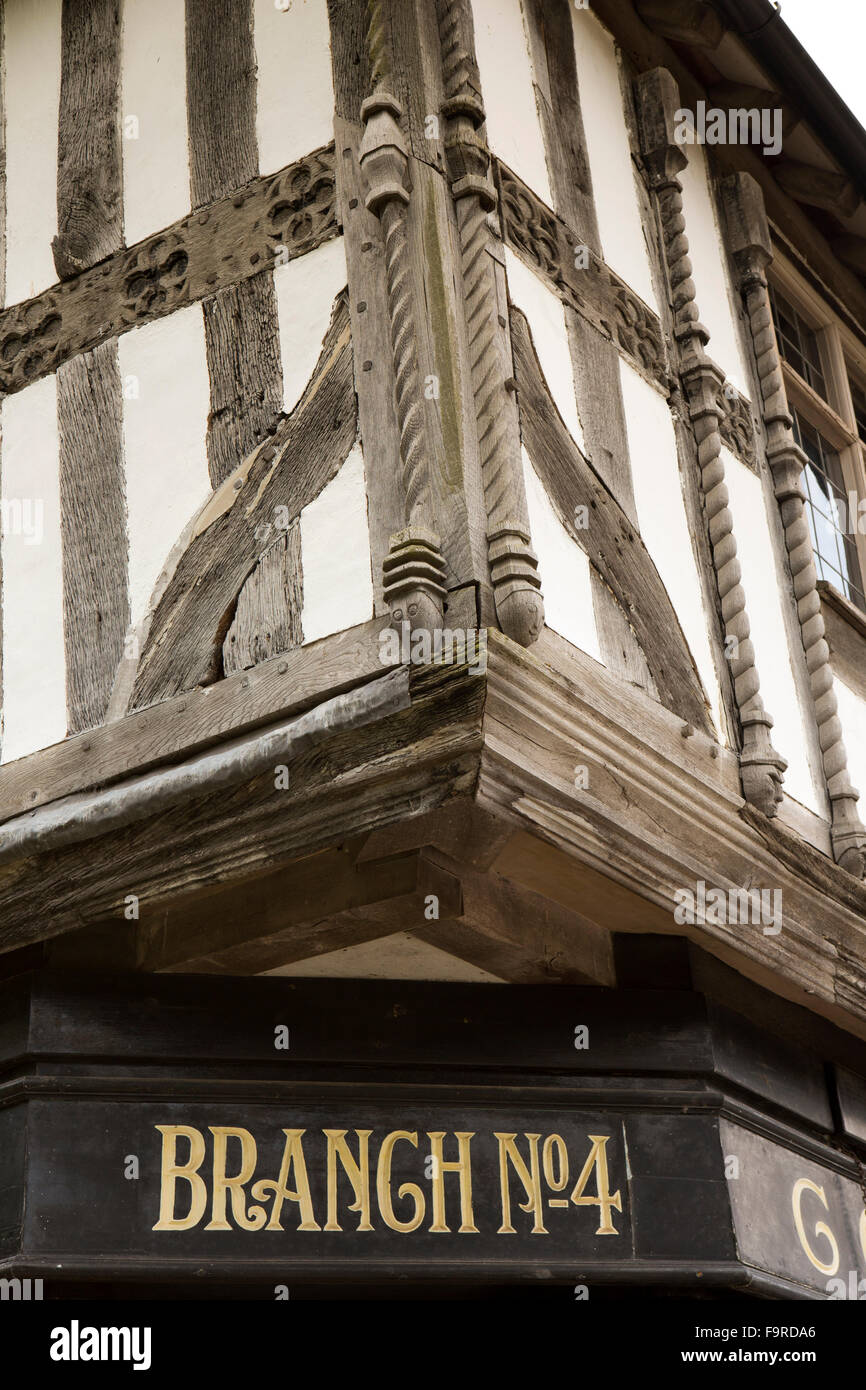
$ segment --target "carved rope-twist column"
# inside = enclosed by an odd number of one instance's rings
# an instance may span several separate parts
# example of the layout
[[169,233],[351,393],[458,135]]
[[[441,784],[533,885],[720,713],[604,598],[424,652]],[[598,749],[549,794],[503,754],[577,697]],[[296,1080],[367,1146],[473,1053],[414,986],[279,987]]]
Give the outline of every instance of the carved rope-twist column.
[[391,72],[388,18],[383,0],[368,0],[367,40],[372,69],[374,90],[361,106],[364,134],[360,149],[360,164],[369,186],[365,204],[380,220],[383,236],[389,321],[407,528],[392,536],[384,566],[384,593],[395,626],[408,621],[411,628],[432,631],[442,627],[445,598],[445,564],[438,535],[434,530],[429,471],[430,455],[416,342],[416,325],[408,227],[408,151],[399,122],[403,108],[387,88]]
[[859,878],[866,876],[866,831],[857,812],[858,794],[850,781],[817,582],[817,574],[801,479],[807,459],[795,442],[771,308],[766,270],[773,256],[760,187],[749,175],[737,174],[723,181],[721,188],[729,240],[746,309],[760,386],[762,415],[767,433],[767,455],[782,520],[831,812],[831,838],[835,860]]
[[544,618],[536,555],[532,552],[523,476],[516,402],[510,386],[512,374],[504,304],[504,274],[501,295],[497,291],[497,259],[502,257],[491,227],[497,197],[489,176],[490,156],[482,129],[485,117],[474,50],[471,13],[465,0],[437,0],[444,92],[445,150],[459,234],[468,346],[487,526],[488,554],[497,615],[504,633],[526,647],[539,637]]
[[735,700],[742,729],[742,746],[739,759],[744,798],[770,817],[776,814],[786,762],[773,748],[769,732],[773,721],[763,706],[739,562],[722,456],[720,391],[725,377],[704,351],[710,336],[700,321],[683,213],[682,185],[677,175],[686,165],[685,153],[672,137],[673,114],[680,104],[674,79],[665,70],[656,70],[639,79],[638,86],[645,153],[660,214],[665,259],[673,303],[674,336],[678,346],[679,368],[697,446],[700,483],[725,634],[731,668]]

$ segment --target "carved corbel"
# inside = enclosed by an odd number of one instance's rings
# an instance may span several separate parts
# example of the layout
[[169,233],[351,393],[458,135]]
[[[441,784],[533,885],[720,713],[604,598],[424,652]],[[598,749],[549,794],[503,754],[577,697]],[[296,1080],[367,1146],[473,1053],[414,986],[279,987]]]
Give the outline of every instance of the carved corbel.
[[675,134],[676,113],[680,105],[677,83],[666,69],[656,69],[638,78],[637,89],[642,148],[660,215],[666,269],[670,287],[679,370],[697,448],[700,482],[736,703],[743,737],[739,763],[744,798],[768,816],[776,814],[786,762],[773,748],[770,737],[772,719],[763,707],[743,588],[722,457],[720,389],[725,378],[705,351],[710,336],[700,320],[683,212],[682,186],[678,177],[688,159]]
[[504,633],[525,647],[534,643],[543,628],[544,612],[536,557],[532,549],[522,467],[517,402],[509,386],[514,377],[508,326],[503,253],[496,213],[497,195],[490,176],[490,155],[484,132],[485,117],[475,56],[471,11],[467,0],[436,0],[445,98],[442,107],[446,161],[458,226],[471,374],[487,522],[488,553],[497,617]]
[[762,191],[752,176],[740,172],[721,181],[721,191],[727,236],[747,314],[761,391],[761,412],[767,436],[767,456],[781,513],[828,794],[831,807],[831,840],[836,861],[860,879],[866,876],[866,832],[857,812],[858,795],[849,778],[817,581],[817,575],[801,480],[806,458],[794,438],[770,304],[766,271],[773,254]]
[[416,342],[416,326],[406,214],[410,199],[408,150],[400,124],[402,106],[388,88],[390,73],[390,46],[384,0],[369,0],[367,37],[373,72],[373,94],[362,103],[361,116],[365,128],[358,159],[368,187],[365,206],[379,218],[383,237],[397,414],[407,527],[392,537],[384,566],[384,592],[394,627],[408,621],[412,629],[436,630],[442,627],[446,592],[446,570],[439,537],[434,526],[429,471],[429,450]]

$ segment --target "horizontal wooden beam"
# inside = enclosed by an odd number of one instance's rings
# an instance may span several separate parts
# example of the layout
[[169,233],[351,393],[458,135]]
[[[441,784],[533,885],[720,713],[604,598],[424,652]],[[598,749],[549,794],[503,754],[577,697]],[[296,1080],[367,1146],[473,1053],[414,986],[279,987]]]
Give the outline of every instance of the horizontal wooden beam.
[[0,822],[66,796],[109,785],[133,774],[188,756],[204,748],[300,710],[394,669],[393,663],[383,662],[379,636],[384,620],[373,620],[279,655],[218,682],[132,714],[0,767]]
[[301,746],[285,746],[286,766],[276,752],[269,767],[242,768],[233,784],[201,785],[191,797],[185,794],[133,823],[102,819],[85,842],[63,843],[45,851],[16,844],[16,857],[0,865],[0,952],[112,919],[122,928],[126,920],[144,921],[181,898],[271,871],[300,857],[430,809],[455,796],[468,795],[478,774],[484,682],[474,663],[410,670],[410,706],[334,729],[332,719],[323,719]]
[[275,174],[259,177],[233,193],[195,211],[160,232],[0,314],[0,391],[8,395],[55,371],[61,363],[98,344],[300,256],[338,234],[333,143],[315,151]]
[[[699,945],[775,991],[866,1035],[866,886],[794,834],[745,804],[739,792],[735,757],[696,729],[685,736],[683,724],[638,689],[630,690],[591,659],[546,630],[530,653],[521,651],[498,634],[489,634],[483,756],[477,798],[481,807],[525,829],[523,852],[511,841],[491,865],[496,872],[559,901],[611,930],[668,932],[687,935]],[[763,924],[732,922],[681,924],[675,920],[676,890],[695,889],[698,882],[724,890],[757,888],[781,893],[781,931],[764,932]],[[558,851],[556,867],[537,851],[539,838]]]

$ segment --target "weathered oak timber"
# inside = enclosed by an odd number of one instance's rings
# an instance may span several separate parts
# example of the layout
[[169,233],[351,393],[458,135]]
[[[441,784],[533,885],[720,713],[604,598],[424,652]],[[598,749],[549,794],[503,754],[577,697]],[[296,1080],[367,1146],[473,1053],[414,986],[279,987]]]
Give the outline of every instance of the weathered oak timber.
[[317,367],[297,407],[281,425],[272,439],[253,453],[229,476],[200,512],[192,536],[156,608],[141,657],[129,708],[141,708],[198,685],[207,685],[223,676],[222,646],[235,613],[239,592],[266,548],[266,523],[274,523],[276,508],[285,508],[284,520],[291,522],[337,473],[356,439],[357,425],[349,320],[344,294],[338,296]]
[[[603,258],[580,103],[570,0],[532,0],[525,10],[534,70],[536,103],[540,114],[555,210],[579,241],[597,257]],[[618,346],[570,304],[564,305],[576,400],[587,456],[633,525],[637,526]],[[626,617],[607,585],[594,568],[590,573],[594,617],[602,658],[608,668],[657,695],[646,661]]]
[[116,340],[111,340],[61,366],[57,374],[57,412],[59,441],[64,613],[64,640],[66,657],[68,729],[73,733],[99,725],[104,719],[129,620],[127,573],[128,547],[127,537],[121,383]]
[[[795,848],[806,849],[798,838],[742,801],[736,757],[699,731],[684,739],[678,718],[547,629],[532,650],[520,650],[495,633],[489,634],[484,749],[476,799],[483,810],[509,818],[518,830],[489,866],[496,872],[617,931],[649,930],[685,934],[741,973],[866,1037],[866,991],[856,969],[866,950],[866,887],[819,853],[809,854],[826,875],[822,889],[804,877]],[[784,906],[782,932],[766,936],[759,926],[674,925],[674,891],[701,877],[725,890],[754,885],[779,888]],[[587,789],[575,789],[574,765],[588,768]],[[768,843],[791,845],[790,868]]]
[[455,210],[460,252],[460,275],[464,304],[458,322],[465,322],[466,344],[486,520],[487,553],[497,618],[504,632],[524,645],[531,645],[543,626],[543,606],[536,557],[530,546],[529,518],[523,478],[517,408],[510,386],[513,374],[505,304],[507,297],[503,250],[495,210],[497,197],[489,176],[490,154],[486,141],[484,109],[475,54],[471,8],[466,0],[436,0],[444,93],[442,107],[448,175]]
[[64,281],[116,253],[123,244],[122,166],[119,99],[120,79],[120,0],[62,0],[61,69],[57,164],[57,234],[51,245],[58,277]]
[[364,204],[379,220],[384,250],[394,392],[400,440],[400,458],[405,528],[392,536],[384,566],[383,593],[396,626],[407,620],[412,627],[432,631],[442,627],[447,578],[432,490],[432,472],[444,473],[441,434],[427,406],[430,393],[423,393],[419,348],[423,278],[417,276],[414,253],[418,237],[411,235],[408,212],[410,203],[409,153],[402,127],[403,108],[393,93],[394,65],[391,7],[387,0],[368,0],[367,45],[371,62],[371,92],[360,108],[364,131],[358,159],[368,189]]
[[821,749],[823,770],[831,808],[831,835],[835,859],[857,878],[866,878],[866,832],[857,810],[858,793],[850,780],[817,581],[817,575],[801,477],[807,459],[795,442],[770,301],[766,271],[773,254],[762,190],[754,179],[743,173],[724,179],[721,190],[728,242],[748,318],[750,335],[760,386],[762,415],[767,435],[767,455],[781,516],[810,687],[811,701]]
[[168,228],[80,274],[0,313],[0,391],[10,394],[56,370],[60,363],[110,338],[270,269],[277,254],[292,260],[338,234],[335,206],[334,148],[329,144],[276,173],[255,179],[244,188],[179,220]]
[[580,104],[570,0],[529,0],[525,12],[533,61],[535,97],[541,121],[557,209],[564,221],[598,256],[602,255],[593,195],[592,181]]
[[210,480],[217,488],[251,450],[276,429],[283,409],[283,385],[277,307],[272,271],[268,271],[222,290],[202,302],[211,402],[207,433],[207,448]]
[[153,708],[131,714],[0,767],[0,822],[66,796],[115,783],[130,775],[177,760],[217,742],[281,718],[386,673],[393,666],[383,660],[379,634],[383,626],[380,618],[291,651],[216,683],[166,701]]
[[[231,0],[221,5],[218,20],[208,0],[186,0],[186,62],[191,194],[194,208],[207,205],[250,183],[257,176],[259,163],[256,130],[256,71],[251,0]],[[211,398],[207,443],[211,482],[217,487],[244,456],[275,428],[282,405],[282,376],[277,309],[271,272],[226,287],[204,301],[203,309]]]
[[[585,459],[571,438],[549,394],[524,315],[512,307],[511,318],[523,437],[527,450],[561,522],[572,539],[587,553],[589,560],[612,591],[632,627],[645,656],[662,703],[697,727],[709,732],[711,727],[704,693],[670,599],[640,536],[589,461]],[[586,531],[575,526],[575,506],[588,504],[592,518]]]
[[677,363],[696,445],[699,477],[726,640],[731,649],[731,673],[742,735],[740,762],[744,796],[768,816],[774,815],[782,796],[781,781],[787,763],[771,745],[772,718],[764,708],[746,603],[722,456],[719,401],[725,378],[706,353],[709,333],[700,322],[679,176],[689,160],[674,134],[680,97],[675,81],[665,68],[643,73],[636,85],[643,151],[659,213],[672,312],[672,333],[677,346]]
[[534,272],[544,278],[564,302],[578,312],[615,345],[643,376],[667,392],[669,382],[662,331],[658,316],[589,248],[586,269],[577,268],[575,250],[585,243],[500,160],[493,159],[501,201],[503,230],[506,241]]
[[255,666],[272,656],[300,645],[303,640],[301,617],[303,602],[303,578],[299,523],[295,520],[265,551],[240,591],[234,618],[223,644],[223,668],[226,675]]
[[303,959],[411,929],[424,921],[425,898],[435,893],[442,914],[459,915],[462,907],[461,881],[419,851],[388,856],[380,861],[357,862],[358,841],[337,850],[320,853],[264,877],[244,881],[216,924],[213,901],[206,898],[184,903],[182,911],[165,910],[139,943],[138,969],[207,973],[257,974]]
[[[746,144],[733,144],[715,146],[711,153],[719,174],[741,171],[751,174],[763,188],[768,214],[775,227],[806,259],[821,283],[824,292],[832,295],[835,310],[854,332],[862,336],[862,325],[866,320],[866,291],[862,279],[845,268],[813,221],[791,197],[784,193],[774,176],[770,161],[764,160],[759,151]],[[593,0],[592,10],[613,35],[638,72],[661,66],[672,72],[678,83],[685,106],[694,109],[696,102],[707,97],[707,91],[685,62],[682,51],[641,22],[633,6],[618,0]]]
[[[484,694],[484,680],[463,666],[449,665],[411,673],[411,705],[392,714],[311,737],[290,761],[288,789],[276,788],[273,768],[249,780],[183,801],[176,807],[89,840],[85,853],[78,842],[4,865],[0,871],[0,897],[4,900],[2,946],[8,950],[38,938],[111,918],[124,922],[124,902],[130,893],[141,899],[140,922],[161,903],[270,869],[435,806],[471,791],[477,773]],[[33,870],[48,896],[33,897]],[[363,702],[363,692],[356,688],[351,699]]]
[[330,28],[332,66],[336,116],[341,119],[357,126],[361,121],[361,106],[371,89],[371,62],[367,44],[367,0],[327,0]]
[[[658,315],[641,300],[593,250],[589,237],[583,244],[576,233],[499,160],[494,160],[501,196],[505,240],[527,265],[559,295],[567,311],[572,309],[636,368],[647,380],[668,395],[673,385],[667,361],[663,330]],[[720,386],[717,396],[721,435],[726,445],[753,467],[755,462],[754,427],[748,402],[743,398],[727,401]],[[578,351],[591,353],[593,366],[599,355],[592,347],[592,335],[584,334]],[[575,251],[584,245],[587,252],[587,269],[577,269]],[[580,407],[586,404],[580,397],[580,381],[576,379]],[[623,486],[622,470],[612,474]]]
[[218,15],[209,0],[185,0],[185,26],[188,118],[191,196],[194,209],[207,204],[250,182],[259,173],[255,122],[256,112],[256,68],[253,35],[252,0],[221,0]]
[[335,116],[336,170],[340,220],[344,228],[354,366],[354,383],[357,400],[361,441],[364,448],[375,613],[388,613],[383,594],[383,567],[392,535],[404,525],[404,505],[400,487],[400,439],[394,400],[386,284],[383,263],[383,249],[377,218],[365,205],[366,187],[357,162],[362,132],[361,127]]

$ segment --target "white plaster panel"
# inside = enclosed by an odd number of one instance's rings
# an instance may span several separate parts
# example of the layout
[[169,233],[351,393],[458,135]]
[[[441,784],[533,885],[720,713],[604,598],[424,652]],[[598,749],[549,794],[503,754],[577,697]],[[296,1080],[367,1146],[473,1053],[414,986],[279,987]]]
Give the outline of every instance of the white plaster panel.
[[273,272],[278,311],[285,411],[289,412],[294,408],[314,370],[330,320],[334,299],[347,282],[344,238],[338,236],[313,251],[288,262]]
[[589,560],[579,545],[569,536],[558,517],[524,448],[523,453],[523,467],[533,548],[538,558],[544,601],[546,625],[597,660],[602,661],[595,621]]
[[254,0],[254,40],[258,74],[256,122],[261,173],[270,174],[333,139],[334,106],[330,49],[330,34],[326,0],[291,0],[290,4],[277,4],[275,0]]
[[373,616],[373,594],[364,466],[361,447],[356,443],[338,474],[300,514],[301,558],[303,573],[302,627],[305,644],[368,620]]
[[121,43],[122,141],[125,241],[129,246],[176,221],[191,209],[186,96],[185,9],[182,0],[124,0]]
[[5,109],[6,164],[6,305],[10,305],[32,297],[58,281],[50,245],[57,230],[56,191],[62,0],[7,0],[3,8],[4,40],[3,98]]
[[559,299],[516,255],[506,248],[506,266],[510,299],[527,317],[540,364],[553,399],[563,420],[582,452],[586,452],[584,438],[577,408],[573,372],[564,307]]
[[684,502],[674,428],[667,402],[628,364],[620,358],[620,372],[637,514],[641,536],[665,585],[703,685],[717,731],[724,731],[721,696],[715,668],[701,585]]
[[52,375],[5,399],[2,406],[3,537],[2,542],[3,595],[3,728],[2,758],[5,763],[65,738],[67,728],[66,709],[62,566],[59,491],[59,448],[56,407],[56,381]]
[[795,683],[776,569],[773,542],[766,511],[764,491],[760,479],[729,451],[723,448],[722,453],[749,620],[763,702],[774,721],[771,738],[774,747],[788,762],[783,785],[786,793],[820,816],[825,809],[811,772],[807,755],[807,731]]
[[733,305],[732,294],[725,265],[725,255],[709,185],[706,158],[702,146],[692,143],[686,147],[689,163],[681,175],[685,223],[700,318],[710,335],[707,351],[741,392],[751,396]]
[[859,811],[861,820],[866,819],[866,701],[837,677],[834,684],[851,781],[860,794]]
[[658,311],[636,187],[622,96],[616,48],[612,37],[589,10],[571,7],[579,94],[600,236],[604,259],[646,304]]
[[124,392],[123,416],[129,539],[129,576],[131,623],[137,626],[145,614],[157,578],[180,533],[211,492],[206,453],[207,418],[210,406],[202,310],[198,303],[126,334],[117,341]]
[[550,207],[553,203],[545,155],[544,140],[535,98],[532,67],[520,0],[472,0],[476,49],[486,113],[488,141],[492,150]]

